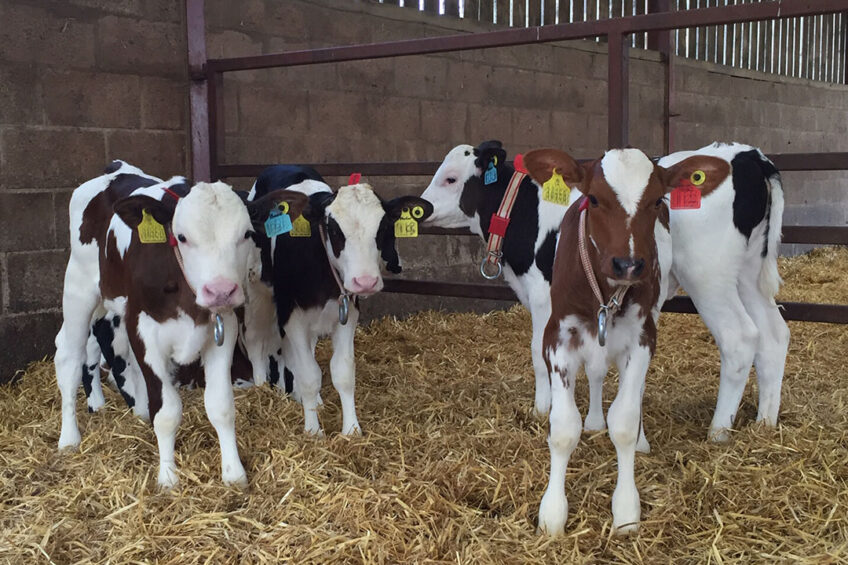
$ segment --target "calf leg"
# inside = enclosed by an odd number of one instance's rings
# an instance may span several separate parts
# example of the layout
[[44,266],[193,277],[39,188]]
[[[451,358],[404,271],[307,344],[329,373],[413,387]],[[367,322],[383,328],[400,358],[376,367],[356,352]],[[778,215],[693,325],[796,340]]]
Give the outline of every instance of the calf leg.
[[587,431],[600,431],[606,428],[603,411],[603,383],[608,370],[608,366],[598,360],[591,360],[586,363],[585,367],[589,388],[589,407],[583,428]]
[[226,484],[235,484],[247,487],[247,477],[239,457],[235,429],[235,408],[230,373],[238,328],[238,322],[234,313],[223,314],[225,340],[221,347],[211,343],[204,352],[203,357],[206,385],[204,393],[204,403],[207,415],[217,433],[221,451],[222,481]]
[[618,462],[618,473],[616,486],[612,499],[613,527],[616,533],[625,533],[638,530],[640,517],[640,500],[635,481],[635,456],[641,420],[641,401],[645,378],[651,358],[649,347],[637,346],[624,355],[618,364],[620,376],[618,393],[608,412],[609,435],[616,449]]
[[716,340],[721,356],[720,383],[716,408],[709,430],[709,438],[714,441],[727,441],[743,394],[754,358],[759,338],[757,328],[747,313],[734,283],[731,285],[715,285],[709,288],[686,288],[702,318]]
[[100,375],[100,364],[101,352],[94,334],[90,333],[87,341],[86,350],[86,361],[82,370],[82,383],[87,399],[88,411],[91,413],[96,412],[105,405],[105,400],[102,389]]
[[359,313],[357,309],[352,308],[346,325],[337,324],[332,336],[333,348],[333,353],[330,363],[330,368],[333,385],[340,395],[343,419],[342,428],[342,435],[360,434],[361,432],[356,413],[354,400],[355,382],[354,337]]
[[540,504],[539,513],[539,529],[550,535],[563,534],[568,512],[568,504],[565,492],[565,476],[569,459],[579,440],[581,432],[581,417],[574,398],[574,389],[575,379],[579,366],[576,359],[570,356],[563,345],[557,345],[555,352],[550,353],[552,400],[550,418],[550,433],[548,439],[551,461],[549,482]]
[[99,300],[99,289],[90,283],[91,275],[82,271],[72,257],[66,271],[63,298],[63,324],[55,340],[56,349],[55,364],[58,386],[60,390],[62,403],[62,422],[58,448],[77,447],[81,439],[76,417],[76,402],[77,392],[82,380],[82,366],[87,363],[86,350],[92,316]]
[[551,404],[551,390],[550,377],[543,357],[542,348],[543,335],[551,310],[550,301],[546,300],[544,304],[531,304],[530,309],[532,324],[531,353],[535,379],[535,400],[534,407],[536,416],[541,419],[545,418],[550,410]]
[[756,369],[759,396],[757,421],[763,421],[766,425],[776,426],[780,405],[782,383],[790,336],[789,329],[772,300],[762,294],[755,281],[749,283],[744,281],[740,286],[740,294],[746,310],[756,325],[759,335],[754,362]]
[[301,332],[289,332],[283,340],[283,351],[284,357],[294,376],[294,390],[299,393],[304,412],[304,425],[306,433],[319,436],[323,435],[318,418],[317,413],[322,376],[320,367],[315,359],[307,337]]

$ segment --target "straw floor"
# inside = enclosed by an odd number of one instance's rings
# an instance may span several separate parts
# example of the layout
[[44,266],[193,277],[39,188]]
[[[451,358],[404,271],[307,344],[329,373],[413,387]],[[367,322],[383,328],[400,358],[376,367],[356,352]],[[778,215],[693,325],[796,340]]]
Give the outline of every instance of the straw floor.
[[[697,316],[667,315],[662,319],[659,349],[649,374],[645,403],[646,428],[653,452],[637,457],[637,482],[641,491],[643,522],[638,536],[619,538],[610,535],[610,500],[616,473],[614,450],[605,432],[585,436],[573,456],[566,481],[570,510],[566,536],[554,540],[535,534],[537,508],[547,480],[546,425],[531,417],[533,389],[529,350],[529,316],[519,307],[486,315],[422,313],[405,320],[383,319],[357,332],[357,400],[364,436],[341,438],[338,399],[327,379],[320,416],[328,436],[320,440],[303,436],[301,406],[266,387],[236,392],[238,439],[251,486],[245,491],[221,486],[217,440],[203,412],[202,392],[183,391],[185,413],[177,445],[181,484],[173,493],[156,489],[157,452],[151,427],[133,417],[114,392],[107,391],[107,407],[98,414],[87,414],[80,399],[81,449],[74,453],[57,453],[59,398],[51,362],[33,363],[18,384],[0,389],[0,563],[331,563],[731,563],[848,563],[848,327],[793,323],[779,428],[767,430],[755,424],[757,387],[751,379],[730,444],[716,445],[704,441],[718,390],[719,357],[710,337]],[[848,250],[828,250],[782,262],[785,299],[848,303]],[[326,374],[330,347],[322,342],[318,353]],[[613,399],[615,377],[607,379],[605,405]],[[578,402],[585,414],[586,386],[581,383]]]

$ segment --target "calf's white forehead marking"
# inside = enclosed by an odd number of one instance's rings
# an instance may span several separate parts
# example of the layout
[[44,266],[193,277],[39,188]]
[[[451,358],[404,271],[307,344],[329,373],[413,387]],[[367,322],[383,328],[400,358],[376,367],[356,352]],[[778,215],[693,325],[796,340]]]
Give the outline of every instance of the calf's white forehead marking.
[[634,216],[654,168],[653,164],[643,152],[637,149],[614,149],[606,152],[600,163],[607,183],[611,186],[621,205],[629,216]]
[[357,239],[361,240],[367,238],[374,239],[384,214],[382,204],[368,183],[341,187],[332,203],[326,208],[327,212],[338,224],[347,239]]
[[214,183],[197,183],[186,197],[181,198],[175,211],[173,221],[175,231],[188,231],[193,239],[206,242],[229,241],[237,235],[241,237],[251,226],[245,205],[228,184],[220,182]]

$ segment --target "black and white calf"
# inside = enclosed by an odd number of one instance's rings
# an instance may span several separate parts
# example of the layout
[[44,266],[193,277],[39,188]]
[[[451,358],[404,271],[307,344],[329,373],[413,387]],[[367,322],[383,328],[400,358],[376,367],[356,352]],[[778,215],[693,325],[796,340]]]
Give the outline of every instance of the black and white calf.
[[[257,289],[258,301],[251,294],[246,315],[246,334],[263,343],[262,350],[254,349],[251,353],[251,362],[258,358],[265,359],[275,350],[275,340],[282,338],[282,358],[276,371],[293,374],[294,393],[303,403],[306,433],[322,434],[317,413],[322,374],[313,352],[320,336],[332,335],[333,348],[330,369],[333,384],[340,396],[343,416],[342,434],[350,434],[360,432],[354,401],[355,372],[354,359],[354,335],[359,315],[358,298],[373,295],[382,289],[381,258],[386,261],[388,271],[400,272],[400,263],[395,244],[395,221],[408,216],[416,222],[425,220],[432,212],[432,205],[417,196],[404,196],[383,202],[366,183],[343,186],[335,194],[315,171],[306,167],[279,165],[265,170],[258,178],[249,198],[261,198],[271,190],[282,188],[307,195],[310,202],[303,215],[309,225],[294,226],[294,230],[271,238],[261,238],[262,256],[262,278],[273,290],[277,329],[269,326],[270,317],[256,310],[267,308],[268,292]],[[348,304],[346,316],[340,310],[342,301]],[[258,285],[252,284],[250,294]]]
[[[719,345],[722,360],[719,399],[709,434],[712,439],[724,441],[733,422],[752,362],[756,365],[760,395],[758,419],[772,425],[776,424],[789,332],[773,301],[780,283],[776,262],[783,212],[783,193],[778,169],[755,148],[747,145],[717,143],[692,152],[675,153],[660,160],[659,165],[667,168],[695,154],[718,157],[728,162],[730,172],[721,184],[707,192],[700,190],[700,209],[670,209],[673,261],[667,297],[674,296],[678,280],[687,291]],[[541,187],[526,177],[521,185],[503,243],[504,278],[530,312],[533,325],[532,356],[536,381],[536,412],[546,414],[550,406],[550,386],[541,349],[544,328],[550,314],[550,285],[556,235],[567,207],[541,199]],[[435,206],[427,225],[469,229],[487,240],[490,216],[499,206],[513,171],[500,142],[488,140],[477,147],[461,144],[450,151],[422,196]],[[590,404],[584,424],[586,431],[606,428],[602,407],[602,385],[605,371],[589,371]],[[497,171],[497,181],[486,186],[482,177],[491,162]],[[569,203],[582,196],[580,183],[571,186]],[[637,447],[641,452],[650,448],[642,433]]]
[[[533,329],[531,347],[536,386],[535,411],[542,418],[550,409],[551,396],[548,372],[542,354],[542,342],[544,330],[551,312],[550,287],[557,237],[562,219],[569,204],[583,196],[578,190],[572,190],[567,203],[561,204],[541,199],[540,186],[527,175],[520,185],[503,242],[502,259],[504,278],[531,315]],[[424,224],[447,228],[466,228],[488,240],[490,219],[499,207],[514,170],[506,160],[507,154],[499,141],[486,141],[476,148],[470,145],[459,145],[449,152],[422,197],[432,203],[435,212]],[[497,173],[497,181],[484,185],[483,172],[492,163]]]

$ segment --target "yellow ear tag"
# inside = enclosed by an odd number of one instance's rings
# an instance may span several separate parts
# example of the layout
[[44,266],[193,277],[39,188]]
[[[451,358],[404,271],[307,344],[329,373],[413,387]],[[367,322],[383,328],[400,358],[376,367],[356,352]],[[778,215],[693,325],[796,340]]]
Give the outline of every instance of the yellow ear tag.
[[295,220],[292,221],[292,229],[288,232],[291,237],[311,237],[311,225],[309,221],[302,216],[298,216]]
[[165,230],[162,224],[158,223],[146,209],[142,210],[142,220],[138,226],[139,241],[146,244],[153,243],[163,243],[167,242]]
[[691,174],[690,179],[691,183],[696,186],[700,186],[704,183],[706,179],[706,175],[704,171],[700,170],[696,170]]
[[560,205],[568,205],[570,197],[570,189],[560,174],[554,169],[551,178],[543,184],[542,191],[542,196],[543,200]]
[[418,237],[418,222],[412,218],[412,215],[417,213],[419,217],[423,215],[423,207],[420,211],[416,210],[421,207],[416,206],[411,213],[409,208],[404,208],[399,219],[395,221],[394,228],[395,238],[414,238]]

